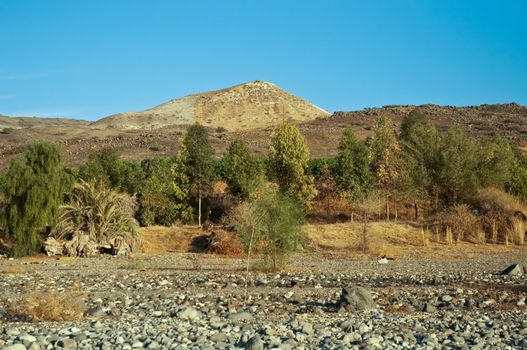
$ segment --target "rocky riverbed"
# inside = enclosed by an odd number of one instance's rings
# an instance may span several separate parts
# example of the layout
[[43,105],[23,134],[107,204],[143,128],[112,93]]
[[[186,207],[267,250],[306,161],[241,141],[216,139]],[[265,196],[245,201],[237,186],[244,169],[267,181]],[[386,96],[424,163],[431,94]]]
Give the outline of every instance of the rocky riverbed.
[[[174,253],[163,255],[136,255],[132,258],[112,258],[108,257],[67,260],[61,259],[0,260],[0,349],[255,349],[527,349],[527,276],[521,272],[510,275],[498,273],[513,263],[527,263],[521,253],[483,256],[465,260],[402,259],[380,264],[375,260],[359,261],[340,256],[325,257],[314,253],[295,255],[288,271],[277,273],[245,272],[245,261],[211,255]],[[29,322],[26,316],[17,312],[26,295],[38,293],[45,296],[50,290],[76,295],[84,313],[78,320],[58,322]],[[343,288],[351,289],[359,285],[371,293],[375,307],[365,311],[350,311],[338,306]]]

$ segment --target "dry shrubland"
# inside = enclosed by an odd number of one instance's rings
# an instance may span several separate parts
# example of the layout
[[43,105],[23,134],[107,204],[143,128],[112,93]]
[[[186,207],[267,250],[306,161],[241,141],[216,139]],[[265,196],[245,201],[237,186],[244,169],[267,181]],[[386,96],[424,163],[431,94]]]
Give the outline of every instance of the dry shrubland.
[[19,296],[11,305],[8,311],[11,317],[20,319],[31,322],[53,321],[54,322],[79,320],[83,318],[86,307],[84,300],[85,294],[77,288],[73,288],[62,292],[60,292],[54,289],[45,291],[29,291]]

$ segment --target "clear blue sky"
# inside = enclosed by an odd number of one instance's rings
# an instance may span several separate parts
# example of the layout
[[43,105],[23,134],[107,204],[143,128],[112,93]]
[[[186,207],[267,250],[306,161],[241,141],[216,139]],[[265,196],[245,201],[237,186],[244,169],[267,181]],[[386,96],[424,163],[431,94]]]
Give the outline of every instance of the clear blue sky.
[[267,80],[330,111],[359,109],[390,104],[417,104],[430,103],[456,105],[515,102],[527,105],[527,1],[395,0],[380,1],[284,0],[206,1],[62,0],[0,0],[0,114],[96,119],[116,112],[142,110],[183,95],[221,88],[252,80]]

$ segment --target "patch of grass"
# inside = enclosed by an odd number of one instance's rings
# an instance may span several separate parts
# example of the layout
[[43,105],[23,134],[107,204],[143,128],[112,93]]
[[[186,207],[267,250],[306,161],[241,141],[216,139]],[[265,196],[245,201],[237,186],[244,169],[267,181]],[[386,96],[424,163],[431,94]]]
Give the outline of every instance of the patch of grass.
[[82,319],[86,310],[86,305],[84,301],[85,293],[81,292],[78,288],[74,288],[61,292],[53,289],[44,291],[29,291],[16,298],[16,301],[9,307],[8,312],[10,317],[29,322],[39,322],[48,321],[55,322],[70,321]]

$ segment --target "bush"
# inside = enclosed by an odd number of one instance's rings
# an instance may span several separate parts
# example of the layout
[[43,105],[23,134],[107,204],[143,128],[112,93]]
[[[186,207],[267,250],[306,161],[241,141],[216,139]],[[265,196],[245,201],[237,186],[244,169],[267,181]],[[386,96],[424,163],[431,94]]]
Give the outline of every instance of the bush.
[[61,293],[54,289],[45,291],[29,291],[17,297],[15,301],[8,310],[9,317],[20,319],[31,322],[54,322],[73,321],[81,319],[84,315],[86,308],[84,300],[86,294],[80,291],[71,289]]
[[313,176],[315,180],[321,180],[325,175],[325,169],[329,170],[331,176],[332,169],[333,171],[337,163],[335,158],[319,157],[321,158],[311,158],[308,162],[308,173]]
[[54,235],[60,239],[64,238],[71,233],[80,231],[85,234],[89,235],[91,241],[95,242],[102,245],[109,244],[116,238],[123,237],[132,250],[137,240],[138,236],[137,232],[138,226],[134,216],[135,208],[136,204],[134,199],[128,195],[123,193],[118,193],[109,189],[97,182],[80,182],[73,187],[72,193],[69,202],[62,206],[60,220]]
[[253,192],[263,184],[264,178],[263,170],[255,157],[251,153],[246,143],[241,140],[234,140],[229,146],[228,150],[224,158],[225,160],[225,176],[228,187],[231,194],[239,199],[244,200],[248,199]]
[[287,255],[296,250],[299,244],[299,235],[300,227],[304,217],[304,212],[297,202],[284,194],[268,191],[264,191],[258,198],[250,202],[243,202],[235,208],[231,216],[231,223],[239,234],[245,250],[248,254],[255,253],[262,253],[264,266],[273,271],[285,266]]
[[[480,190],[476,196],[472,200],[473,206],[479,211],[482,218],[483,227],[488,234],[492,243],[507,243],[513,241],[520,242],[518,229],[520,226],[517,220],[524,220],[527,216],[527,207],[521,200],[501,190],[493,188],[486,188]],[[515,240],[513,237],[517,237]]]
[[139,205],[138,216],[142,225],[152,225],[157,224],[167,226],[172,224],[181,217],[180,212],[182,208],[175,195],[173,184],[174,179],[171,171],[172,163],[169,159],[161,157],[143,161],[141,165],[144,178],[140,187],[138,199]]
[[29,146],[27,150],[23,155],[12,160],[6,176],[3,194],[5,203],[0,219],[8,239],[13,242],[13,255],[18,256],[32,255],[40,251],[40,235],[56,224],[59,213],[59,207],[62,202],[69,183],[68,178],[64,170],[62,156],[58,147],[49,143],[38,143]]
[[[470,206],[464,204],[460,204],[452,207],[439,214],[437,217],[439,226],[444,230],[446,236],[452,235],[452,239],[457,242],[466,240],[476,243],[485,243],[485,237],[480,235],[482,231],[479,218],[474,213]],[[450,237],[446,237],[446,241],[450,243]]]
[[11,134],[14,130],[14,128],[6,127],[7,128],[2,128],[4,129],[0,132],[3,134]]

